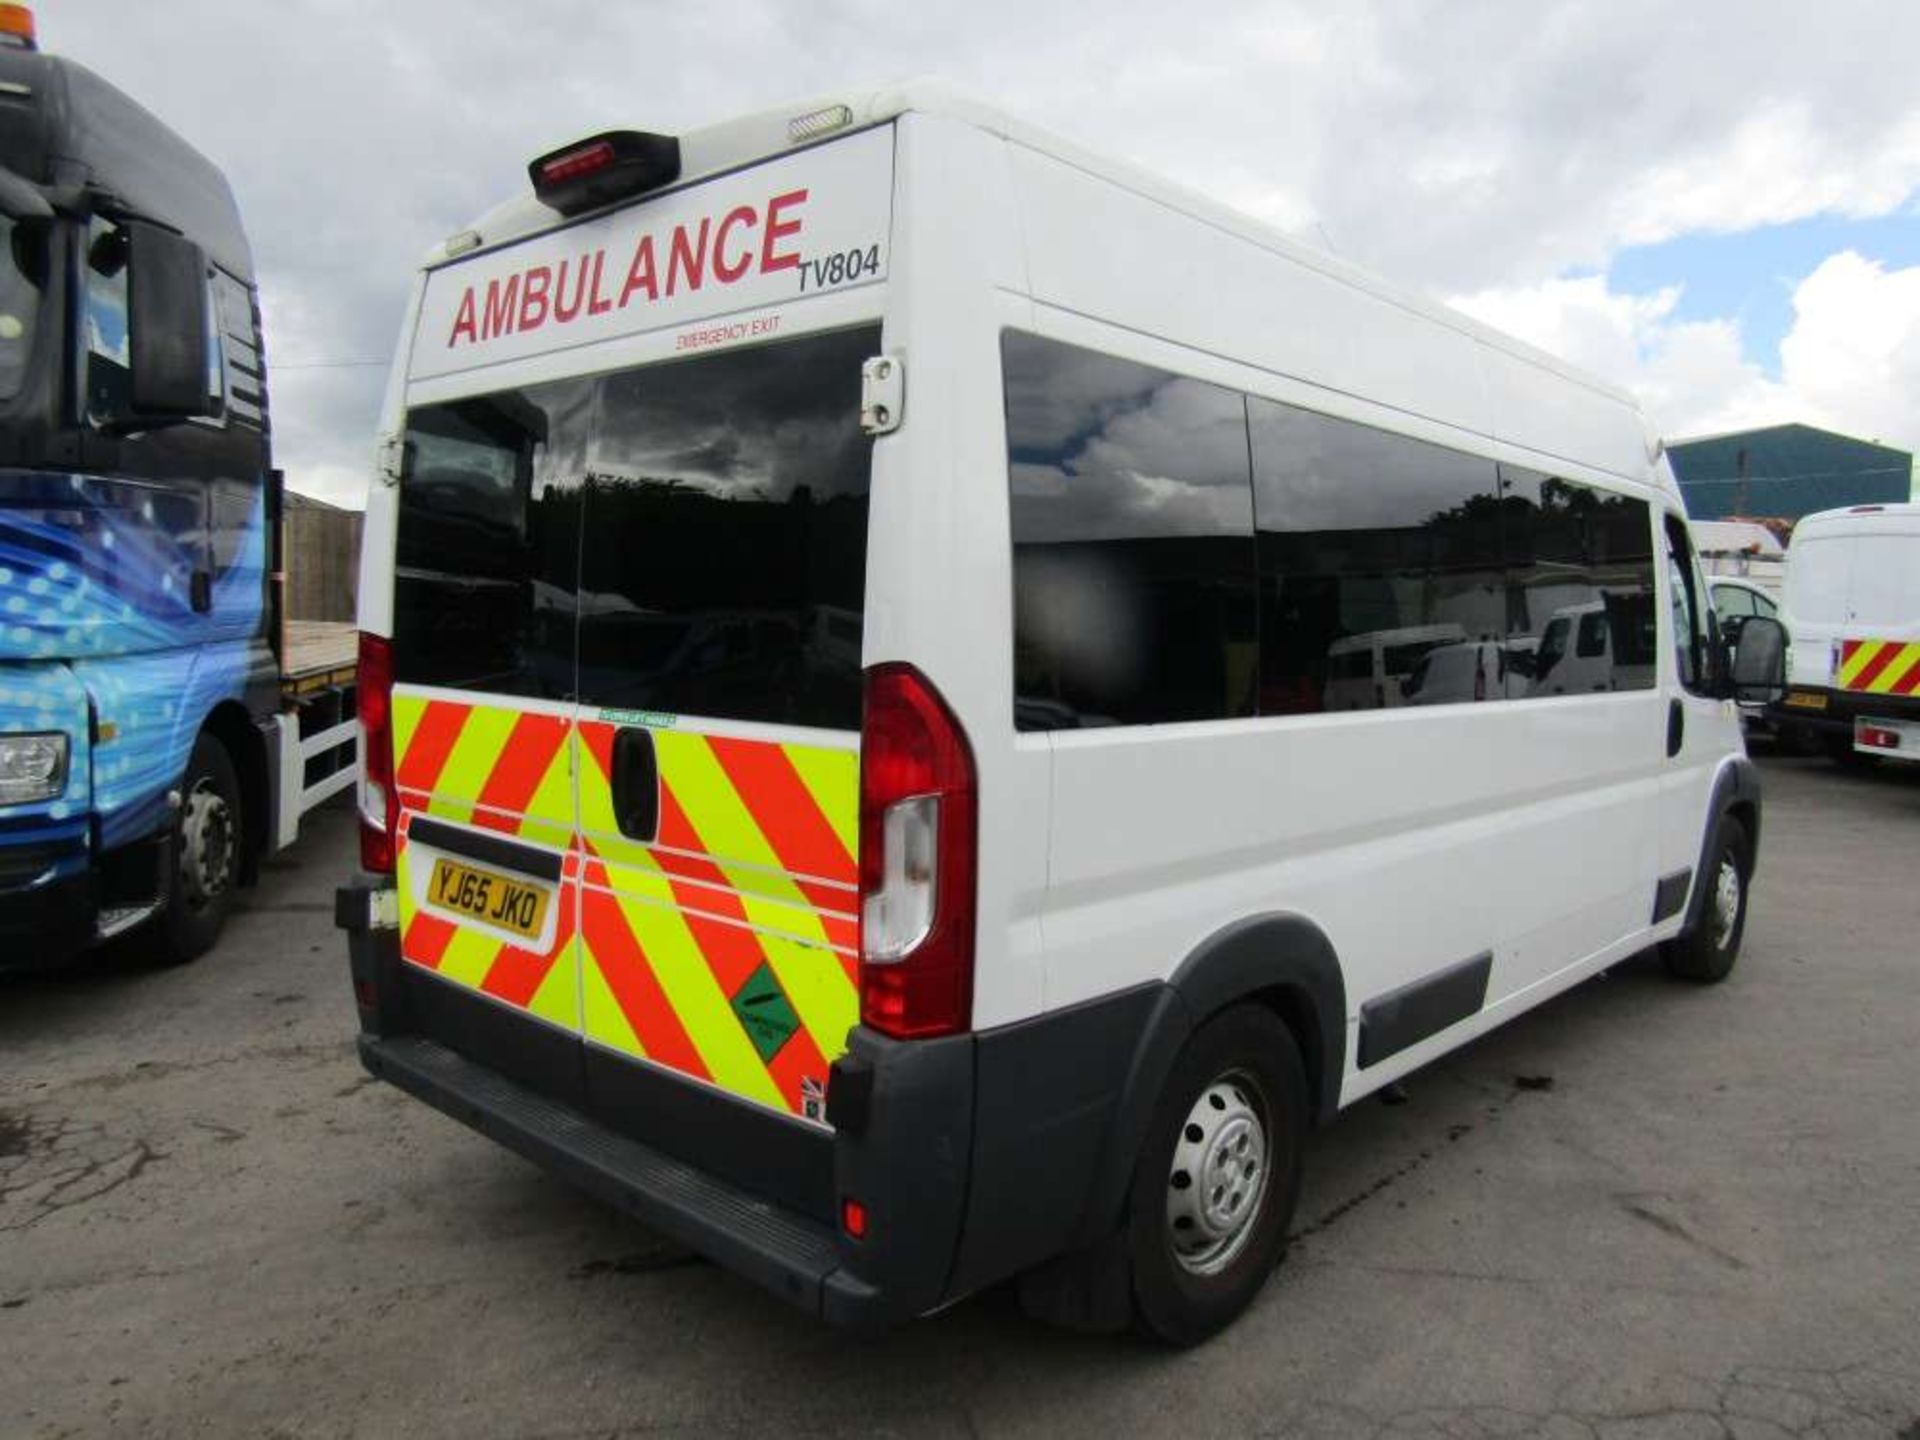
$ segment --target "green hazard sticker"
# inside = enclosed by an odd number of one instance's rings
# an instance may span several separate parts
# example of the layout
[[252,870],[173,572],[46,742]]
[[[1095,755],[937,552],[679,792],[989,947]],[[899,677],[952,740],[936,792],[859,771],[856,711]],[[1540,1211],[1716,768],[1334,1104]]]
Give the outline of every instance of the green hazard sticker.
[[677,714],[644,710],[601,709],[598,714],[599,721],[625,727],[645,727],[659,729],[673,728],[677,723]]
[[799,1028],[798,1017],[781,988],[769,965],[764,962],[732,996],[731,1006],[763,1062],[770,1062]]

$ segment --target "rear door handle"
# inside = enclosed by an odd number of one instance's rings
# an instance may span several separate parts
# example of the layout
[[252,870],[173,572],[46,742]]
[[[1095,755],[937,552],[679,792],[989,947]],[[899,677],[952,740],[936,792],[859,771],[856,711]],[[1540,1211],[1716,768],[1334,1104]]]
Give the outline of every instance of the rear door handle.
[[657,763],[651,732],[644,728],[625,728],[616,733],[613,744],[611,786],[614,813],[620,832],[628,838],[649,843],[657,837],[659,817],[659,789]]
[[1684,711],[1681,701],[1676,698],[1670,700],[1668,718],[1666,752],[1668,757],[1675,757],[1680,753],[1684,738]]

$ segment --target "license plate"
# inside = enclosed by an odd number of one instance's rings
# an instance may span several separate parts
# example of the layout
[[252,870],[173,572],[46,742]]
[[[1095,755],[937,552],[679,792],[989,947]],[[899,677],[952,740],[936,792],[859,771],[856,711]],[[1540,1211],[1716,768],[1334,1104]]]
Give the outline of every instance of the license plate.
[[551,897],[550,888],[537,882],[512,878],[490,870],[436,858],[427,891],[427,901],[438,908],[463,917],[474,919],[530,940],[540,936]]
[[1812,710],[1826,710],[1829,699],[1825,694],[1806,692],[1790,692],[1784,699],[1784,706]]

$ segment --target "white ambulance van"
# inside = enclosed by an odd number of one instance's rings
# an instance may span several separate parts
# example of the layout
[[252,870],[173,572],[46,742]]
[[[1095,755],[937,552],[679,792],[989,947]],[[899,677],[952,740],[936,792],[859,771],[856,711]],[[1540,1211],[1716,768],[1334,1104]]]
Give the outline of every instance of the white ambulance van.
[[[417,283],[393,374],[363,556],[364,873],[339,897],[369,1070],[821,1317],[866,1326],[917,1316],[1013,1275],[1038,1314],[1195,1342],[1246,1307],[1283,1251],[1310,1129],[1373,1091],[1621,959],[1657,943],[1687,979],[1725,977],[1739,947],[1762,817],[1677,488],[1630,400],[1540,354],[1284,239],[1244,216],[933,88],[911,87],[762,114],[677,137],[611,131],[534,161],[526,194],[435,250]],[[1482,701],[1328,711],[1329,665],[1346,638],[1392,632],[1529,638],[1579,604],[1657,640],[1657,660],[1589,693],[1535,696],[1523,682]]]
[[1837,760],[1850,761],[1859,756],[1920,761],[1920,503],[1863,505],[1814,513],[1799,521],[1792,539],[1782,617],[1791,638],[1787,690],[1768,715],[1785,734],[1818,739]]

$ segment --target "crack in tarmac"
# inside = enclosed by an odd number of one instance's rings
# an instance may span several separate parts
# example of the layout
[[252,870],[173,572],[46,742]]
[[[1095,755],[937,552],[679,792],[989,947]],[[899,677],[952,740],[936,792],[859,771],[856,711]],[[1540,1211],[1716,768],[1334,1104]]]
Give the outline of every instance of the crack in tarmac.
[[1316,1440],[1362,1436],[1378,1440],[1616,1440],[1766,1440],[1770,1437],[1822,1440],[1876,1436],[1891,1440],[1920,1440],[1920,1366],[1882,1359],[1831,1368],[1744,1366],[1716,1382],[1685,1375],[1663,1377],[1657,1388],[1680,1392],[1649,1401],[1608,1404],[1603,1397],[1563,1398],[1542,1411],[1501,1405],[1423,1406],[1378,1415],[1352,1403],[1309,1402],[1258,1434]]
[[0,1233],[23,1231],[48,1217],[90,1203],[131,1183],[155,1160],[165,1157],[142,1138],[123,1145],[110,1141],[101,1126],[74,1126],[65,1120],[47,1124],[30,1116],[8,1115],[8,1134],[14,1139],[0,1154]]

